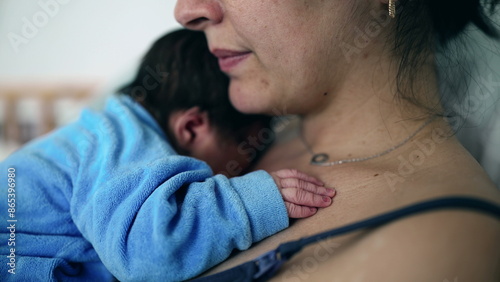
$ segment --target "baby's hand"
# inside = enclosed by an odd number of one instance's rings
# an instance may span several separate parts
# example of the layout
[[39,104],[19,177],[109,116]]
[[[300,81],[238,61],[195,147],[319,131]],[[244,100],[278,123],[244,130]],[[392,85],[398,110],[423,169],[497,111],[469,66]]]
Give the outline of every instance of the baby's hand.
[[274,179],[285,202],[288,214],[290,218],[303,218],[311,216],[317,212],[317,208],[330,206],[336,193],[335,189],[326,188],[323,183],[315,178],[293,169],[283,169],[269,174],[274,178]]

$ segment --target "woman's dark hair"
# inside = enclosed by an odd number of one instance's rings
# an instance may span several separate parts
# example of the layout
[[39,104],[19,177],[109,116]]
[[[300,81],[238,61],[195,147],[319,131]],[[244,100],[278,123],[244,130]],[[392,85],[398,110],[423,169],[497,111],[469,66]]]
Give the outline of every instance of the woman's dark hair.
[[168,126],[168,120],[171,114],[178,110],[185,110],[198,105],[202,111],[207,111],[211,123],[225,137],[232,138],[239,142],[247,137],[249,128],[258,123],[268,127],[270,121],[269,117],[261,115],[245,115],[239,112],[231,105],[228,95],[229,78],[220,71],[217,60],[209,51],[204,33],[181,29],[169,33],[157,40],[144,57],[140,65],[136,76],[133,81],[118,91],[123,94],[128,95],[141,104],[156,120],[165,132],[171,137]]
[[[442,78],[448,79],[457,75],[470,75],[472,66],[465,58],[465,54],[471,43],[464,40],[468,29],[475,27],[488,36],[495,39],[499,39],[498,25],[491,18],[494,14],[500,0],[397,0],[397,11],[394,52],[400,59],[396,80],[399,98],[428,109],[431,114],[450,115],[449,109],[441,110],[437,104],[431,105],[416,95],[414,90],[415,82],[420,79],[419,74],[420,68],[431,53],[436,54],[446,61],[448,72],[437,74]],[[471,78],[462,77],[462,78],[454,78],[460,83],[465,84],[452,90],[453,94],[444,93],[455,97],[441,97],[441,102],[458,103],[466,93],[467,83],[463,79],[467,80]]]

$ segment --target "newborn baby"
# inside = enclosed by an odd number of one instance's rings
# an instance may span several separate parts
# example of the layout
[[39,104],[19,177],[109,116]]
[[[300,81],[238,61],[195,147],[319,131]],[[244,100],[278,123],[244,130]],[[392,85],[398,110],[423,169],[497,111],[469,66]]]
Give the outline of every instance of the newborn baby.
[[[257,137],[261,129],[269,127],[269,117],[244,115],[231,108],[227,93],[228,80],[218,69],[217,62],[208,51],[203,33],[181,30],[169,34],[158,40],[146,55],[133,82],[120,90],[122,94],[111,98],[102,112],[85,110],[79,120],[28,144],[0,163],[0,170],[15,173],[16,185],[9,193],[15,204],[0,201],[0,210],[14,209],[9,218],[2,211],[0,220],[13,220],[14,230],[6,229],[0,231],[0,241],[7,242],[15,235],[9,248],[0,248],[0,255],[10,261],[1,264],[0,271],[18,280],[67,280],[71,278],[101,281],[116,278],[125,281],[185,280],[195,276],[227,258],[233,250],[245,250],[252,244],[287,227],[290,219],[311,216],[321,207],[329,206],[335,193],[332,189],[325,188],[319,180],[294,170],[281,170],[270,174],[264,171],[251,172],[242,176],[229,178],[248,169],[268,142],[247,149],[245,139]],[[0,180],[7,184],[7,173],[3,173]],[[227,174],[214,174],[223,171]]]

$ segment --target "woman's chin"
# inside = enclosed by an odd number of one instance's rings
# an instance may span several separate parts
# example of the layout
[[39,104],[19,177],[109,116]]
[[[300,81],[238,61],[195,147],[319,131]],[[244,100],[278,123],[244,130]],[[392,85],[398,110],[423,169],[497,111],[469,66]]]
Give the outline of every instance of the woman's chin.
[[230,87],[229,94],[230,100],[233,106],[239,111],[246,114],[263,114],[267,113],[267,108],[269,107],[266,102],[266,99],[260,95],[256,95],[256,93],[249,93],[252,91],[243,91],[243,89]]

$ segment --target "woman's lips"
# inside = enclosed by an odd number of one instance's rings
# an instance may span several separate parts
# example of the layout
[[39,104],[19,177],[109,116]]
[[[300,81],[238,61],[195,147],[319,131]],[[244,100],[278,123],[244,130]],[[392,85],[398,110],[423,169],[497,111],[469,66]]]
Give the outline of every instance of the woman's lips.
[[218,58],[219,65],[221,70],[225,72],[229,72],[231,70],[247,58],[248,58],[251,53],[250,51],[243,52],[239,51],[226,50],[222,49],[216,49],[211,52]]

